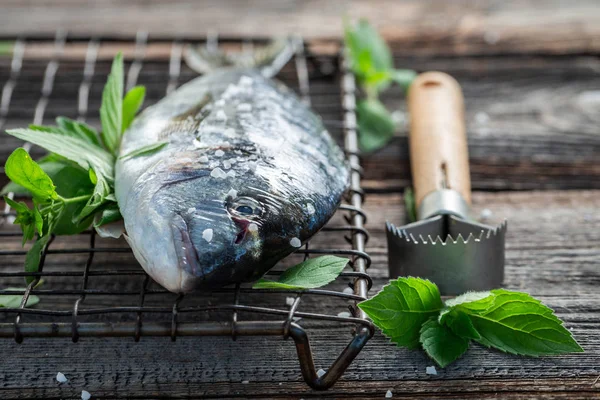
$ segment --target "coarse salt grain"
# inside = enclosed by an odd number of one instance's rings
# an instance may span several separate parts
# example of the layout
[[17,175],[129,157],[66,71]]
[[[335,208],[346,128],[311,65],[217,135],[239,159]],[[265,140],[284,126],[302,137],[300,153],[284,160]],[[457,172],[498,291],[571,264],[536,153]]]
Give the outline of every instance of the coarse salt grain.
[[202,234],[203,239],[210,243],[213,237],[213,229],[209,228],[207,229],[205,229]]
[[218,179],[223,179],[227,177],[227,175],[222,169],[217,167],[218,168],[214,168],[210,173],[211,177]]
[[248,231],[253,232],[259,231],[258,230],[258,225],[255,223],[250,223],[248,227]]
[[316,211],[314,206],[310,203],[307,203],[306,205],[307,211],[309,215],[313,215],[315,212]]
[[295,248],[301,247],[302,243],[301,242],[297,237],[295,237],[291,239],[290,242],[289,242],[292,247],[297,247]]
[[209,161],[209,160],[208,156],[204,155],[199,157],[199,161],[203,163],[208,163]]
[[217,157],[221,157],[225,154],[223,150],[219,149],[215,151],[215,156]]
[[237,196],[237,190],[236,190],[232,188],[231,188],[229,192],[227,193],[227,197],[236,198]]
[[322,369],[320,369],[317,371],[317,375],[319,378],[326,374],[326,371]]
[[249,162],[248,165],[249,170],[253,172],[255,172],[257,168],[257,163],[255,162]]
[[246,103],[242,103],[237,106],[237,111],[242,112],[249,112],[253,109],[252,108],[251,104]]
[[393,396],[393,394],[391,390],[388,390],[385,395],[385,398],[392,398]]
[[193,141],[193,145],[195,148],[199,148],[203,147],[202,143],[199,140],[195,139]]
[[66,383],[68,380],[64,374],[60,372],[58,372],[56,376],[56,380],[60,383]]
[[223,167],[226,169],[230,169],[231,167],[231,162],[229,160],[225,160],[224,162],[223,160]]
[[197,210],[193,207],[189,207],[191,208],[188,208],[187,212],[190,213],[190,214],[195,212]]
[[247,86],[252,84],[253,83],[253,79],[251,77],[245,76],[241,76],[239,80],[239,84],[242,85]]
[[91,398],[91,394],[88,392],[84,390],[83,390],[81,394],[81,399],[84,400],[89,400]]
[[437,371],[435,367],[436,366],[430,366],[426,367],[426,374],[431,375],[437,375]]
[[227,120],[227,116],[224,110],[218,110],[215,115],[215,118],[218,120],[224,121]]
[[227,178],[228,177],[234,178],[236,175],[235,171],[233,170],[229,170],[226,174]]

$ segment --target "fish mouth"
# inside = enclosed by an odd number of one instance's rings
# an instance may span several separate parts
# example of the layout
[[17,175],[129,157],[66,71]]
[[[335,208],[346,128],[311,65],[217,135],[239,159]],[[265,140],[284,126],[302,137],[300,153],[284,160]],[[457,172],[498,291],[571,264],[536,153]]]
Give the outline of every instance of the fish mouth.
[[175,233],[181,246],[177,246],[177,240],[176,243],[176,250],[179,260],[180,266],[188,272],[196,276],[200,276],[204,275],[204,271],[201,271],[200,262],[197,251],[191,239],[188,226],[184,218],[177,213],[175,219],[173,226],[174,233]]

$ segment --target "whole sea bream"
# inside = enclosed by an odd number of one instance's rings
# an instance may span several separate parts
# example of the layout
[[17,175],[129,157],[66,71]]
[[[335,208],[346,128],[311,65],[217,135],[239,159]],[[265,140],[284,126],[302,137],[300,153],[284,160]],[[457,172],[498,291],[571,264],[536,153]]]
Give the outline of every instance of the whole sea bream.
[[[260,277],[280,260],[297,249],[329,220],[339,205],[348,184],[349,174],[343,153],[327,132],[320,118],[284,85],[269,78],[278,70],[272,65],[265,68],[222,67],[214,69],[184,85],[141,113],[124,135],[116,168],[116,196],[124,219],[128,242],[141,265],[158,283],[173,292],[217,288],[227,284],[254,280]],[[138,150],[161,145],[160,149],[135,155]]]

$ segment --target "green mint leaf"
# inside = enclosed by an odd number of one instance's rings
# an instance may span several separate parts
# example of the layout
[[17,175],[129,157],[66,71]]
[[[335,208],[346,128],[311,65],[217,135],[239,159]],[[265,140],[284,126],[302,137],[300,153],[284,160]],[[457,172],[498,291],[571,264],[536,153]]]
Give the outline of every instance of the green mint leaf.
[[468,315],[465,313],[455,309],[448,309],[441,312],[439,318],[439,323],[445,325],[450,328],[451,331],[458,336],[467,339],[472,339],[477,340],[481,339],[481,335],[477,331]]
[[115,57],[112,64],[111,72],[108,77],[107,82],[103,89],[102,102],[100,110],[100,116],[102,128],[102,139],[107,149],[114,155],[118,152],[121,138],[123,123],[123,103],[124,71],[122,54],[118,53]]
[[393,69],[389,74],[389,76],[393,82],[397,83],[406,92],[418,74],[414,70],[404,69]]
[[384,71],[391,70],[393,66],[393,62],[391,52],[386,43],[376,30],[364,19],[353,26],[346,24],[345,29],[345,43],[349,52],[352,69],[360,79],[372,71]]
[[467,294],[475,300],[468,301],[464,298],[453,302],[449,301],[445,304],[455,311],[467,314],[474,328],[481,337],[477,341],[486,346],[495,348],[508,353],[532,356],[559,354],[569,352],[582,352],[583,350],[564,326],[561,320],[554,315],[553,310],[543,304],[538,300],[527,294],[500,289],[488,292]]
[[94,227],[99,227],[111,223],[121,220],[122,218],[118,205],[114,203],[108,206],[103,210],[98,219],[94,223]]
[[10,129],[7,133],[22,140],[30,142],[76,163],[82,168],[87,171],[90,167],[94,168],[95,172],[102,175],[112,183],[114,174],[114,157],[105,150],[98,147],[82,139],[49,132],[42,135],[37,131],[29,129]]
[[123,99],[122,124],[121,132],[125,132],[126,129],[128,129],[142,105],[145,97],[146,90],[144,86],[136,86],[129,90]]
[[21,229],[23,233],[22,244],[24,246],[26,242],[34,237],[35,233],[35,218],[34,211],[30,209],[24,202],[17,202],[7,197],[4,197],[5,202],[12,208],[16,211],[17,215],[13,224],[20,225]]
[[465,353],[468,348],[469,340],[456,335],[453,331],[442,325],[438,322],[436,317],[432,317],[424,322],[420,330],[420,335],[419,339],[424,350],[441,368],[445,367],[457,359]]
[[292,290],[305,289],[298,286],[292,285],[288,285],[277,281],[273,281],[265,279],[260,279],[253,285],[252,289],[279,289]]
[[57,125],[61,128],[64,133],[84,140],[89,142],[97,146],[102,147],[99,139],[99,133],[92,127],[82,122],[77,121],[64,117],[57,117],[56,120]]
[[430,318],[437,316],[443,306],[439,291],[436,285],[428,280],[410,277],[401,277],[396,280],[392,280],[374,297],[358,304],[359,308],[365,312],[390,340],[400,346],[416,349],[419,345],[420,329],[424,322]]
[[[26,255],[25,264],[25,272],[38,272],[41,259],[41,256],[49,241],[51,236],[49,235],[38,238]],[[32,276],[26,276],[25,280],[27,284],[33,282],[36,278]]]
[[316,288],[324,286],[336,279],[340,274],[348,263],[349,259],[333,256],[323,256],[310,259],[288,269],[280,275],[278,281],[272,281],[262,280],[256,283],[252,288],[282,288],[280,289]]
[[410,222],[415,222],[417,219],[417,209],[413,189],[409,187],[404,190],[403,197],[408,220]]
[[103,208],[109,200],[107,196],[111,195],[112,189],[107,179],[105,179],[103,175],[99,175],[96,173],[97,182],[94,188],[92,195],[79,213],[74,216],[74,222],[78,224],[82,223],[90,217],[93,217],[93,214]]
[[359,144],[362,151],[371,152],[383,147],[393,136],[396,128],[395,123],[391,115],[382,103],[377,99],[358,100],[357,108],[359,135]]
[[146,156],[151,155],[157,152],[163,148],[168,144],[168,141],[162,141],[150,145],[144,146],[138,149],[132,151],[120,157],[123,159],[128,158],[132,158],[140,156]]
[[17,148],[9,157],[5,165],[5,172],[9,179],[32,193],[33,197],[40,201],[45,201],[57,198],[57,193],[54,185],[51,179],[23,148]]
[[38,233],[39,233],[41,237],[43,234],[43,230],[44,222],[41,214],[38,208],[38,204],[34,201],[33,208],[34,223]]
[[[22,294],[18,294],[12,295],[4,294],[6,295],[0,295],[0,307],[11,308],[19,308],[22,300],[23,296]],[[27,300],[26,307],[30,307],[40,302],[39,297],[34,295],[30,295]],[[26,288],[18,288],[10,287],[3,290],[10,291],[24,291]]]

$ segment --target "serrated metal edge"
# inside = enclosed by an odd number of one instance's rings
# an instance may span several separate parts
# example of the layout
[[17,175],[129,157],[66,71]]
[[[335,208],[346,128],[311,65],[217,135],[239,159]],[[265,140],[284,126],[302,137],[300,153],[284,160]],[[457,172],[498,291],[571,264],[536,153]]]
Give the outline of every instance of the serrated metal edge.
[[506,219],[500,225],[488,230],[482,229],[478,235],[471,233],[469,235],[466,239],[460,234],[455,238],[448,235],[444,241],[439,235],[433,238],[429,235],[425,238],[421,235],[416,237],[400,227],[396,227],[393,223],[386,221],[386,229],[399,239],[402,239],[408,243],[427,245],[442,245],[467,244],[471,242],[478,243],[487,240],[493,240],[500,234],[506,234],[508,222]]

